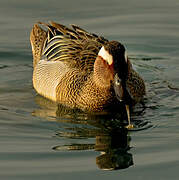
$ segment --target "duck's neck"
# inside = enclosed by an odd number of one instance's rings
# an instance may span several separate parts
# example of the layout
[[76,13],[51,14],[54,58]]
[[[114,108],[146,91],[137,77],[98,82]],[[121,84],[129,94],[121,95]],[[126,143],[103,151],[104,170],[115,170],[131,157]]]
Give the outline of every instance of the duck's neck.
[[111,65],[111,67],[99,56],[98,56],[95,62],[94,67],[93,80],[98,87],[103,88],[110,88],[111,86],[111,82],[113,81],[114,77],[113,67]]

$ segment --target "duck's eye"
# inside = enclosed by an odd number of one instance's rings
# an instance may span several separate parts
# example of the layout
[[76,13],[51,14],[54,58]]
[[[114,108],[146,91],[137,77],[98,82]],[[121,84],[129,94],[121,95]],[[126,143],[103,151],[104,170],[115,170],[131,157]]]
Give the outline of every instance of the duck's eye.
[[122,85],[121,84],[121,80],[118,76],[116,79],[115,77],[115,84],[118,86]]
[[123,101],[124,91],[123,89],[121,80],[118,76],[118,74],[116,74],[114,78],[114,88],[115,94],[118,100],[121,102]]

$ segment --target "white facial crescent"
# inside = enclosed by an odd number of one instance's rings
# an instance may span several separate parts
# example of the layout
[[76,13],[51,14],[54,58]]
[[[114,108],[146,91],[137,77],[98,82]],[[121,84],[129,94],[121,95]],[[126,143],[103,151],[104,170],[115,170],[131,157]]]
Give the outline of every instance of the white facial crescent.
[[98,54],[98,56],[102,57],[110,66],[113,62],[113,59],[112,54],[111,56],[107,50],[105,50],[104,45],[100,50]]

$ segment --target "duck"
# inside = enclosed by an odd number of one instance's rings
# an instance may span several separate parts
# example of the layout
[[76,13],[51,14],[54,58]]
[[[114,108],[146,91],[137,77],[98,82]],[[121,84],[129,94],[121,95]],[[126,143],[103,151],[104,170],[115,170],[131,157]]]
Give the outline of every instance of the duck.
[[109,40],[101,36],[89,32],[74,24],[69,27],[52,21],[48,23],[39,22],[34,24],[30,36],[30,41],[32,49],[33,61],[33,86],[37,93],[46,98],[63,105],[72,108],[76,108],[88,112],[101,112],[103,111],[121,108],[121,104],[126,108],[128,123],[127,128],[132,128],[133,126],[130,120],[130,108],[137,103],[142,101],[146,93],[145,83],[143,79],[133,67],[133,66],[127,55],[126,48],[121,42],[114,40]]

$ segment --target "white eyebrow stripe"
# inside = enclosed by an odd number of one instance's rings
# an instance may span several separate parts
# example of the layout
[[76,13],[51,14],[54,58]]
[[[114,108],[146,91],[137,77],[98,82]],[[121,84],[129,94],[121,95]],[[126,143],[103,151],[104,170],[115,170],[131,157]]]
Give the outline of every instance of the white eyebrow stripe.
[[108,51],[105,50],[104,45],[100,50],[98,54],[98,56],[101,56],[106,62],[107,60],[107,62],[110,66],[113,62],[113,58],[112,55],[110,55]]
[[127,52],[125,50],[125,60],[127,64],[128,59]]

